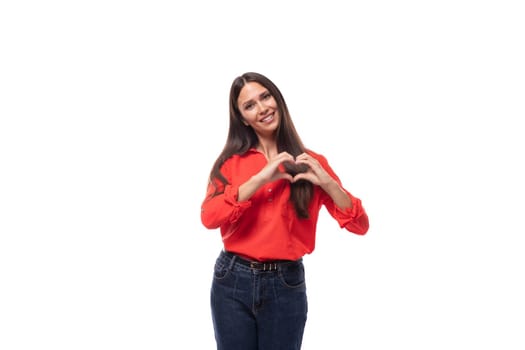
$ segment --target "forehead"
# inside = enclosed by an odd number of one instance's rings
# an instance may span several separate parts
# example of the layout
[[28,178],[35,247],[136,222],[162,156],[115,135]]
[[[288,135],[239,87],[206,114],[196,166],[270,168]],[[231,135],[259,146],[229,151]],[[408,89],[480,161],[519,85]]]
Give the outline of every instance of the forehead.
[[256,99],[257,98],[263,93],[268,90],[258,82],[247,82],[242,88],[239,94],[237,102],[241,104],[252,99]]

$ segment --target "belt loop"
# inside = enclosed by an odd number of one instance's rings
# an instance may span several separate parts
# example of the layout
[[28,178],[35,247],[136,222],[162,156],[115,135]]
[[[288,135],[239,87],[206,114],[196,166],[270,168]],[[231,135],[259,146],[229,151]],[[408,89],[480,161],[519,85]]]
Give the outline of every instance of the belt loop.
[[235,254],[232,254],[230,262],[228,269],[228,270],[232,270],[234,264],[237,257]]

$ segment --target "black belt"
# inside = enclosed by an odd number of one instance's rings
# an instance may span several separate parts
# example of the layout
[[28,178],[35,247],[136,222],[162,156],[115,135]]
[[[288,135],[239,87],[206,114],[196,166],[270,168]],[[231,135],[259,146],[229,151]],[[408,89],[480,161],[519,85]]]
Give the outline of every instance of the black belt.
[[262,271],[277,271],[279,266],[281,266],[285,264],[289,264],[295,261],[286,260],[268,261],[263,262],[255,261],[250,261],[243,258],[230,252],[224,251],[224,254],[231,259],[235,257],[235,262],[248,267],[255,270]]

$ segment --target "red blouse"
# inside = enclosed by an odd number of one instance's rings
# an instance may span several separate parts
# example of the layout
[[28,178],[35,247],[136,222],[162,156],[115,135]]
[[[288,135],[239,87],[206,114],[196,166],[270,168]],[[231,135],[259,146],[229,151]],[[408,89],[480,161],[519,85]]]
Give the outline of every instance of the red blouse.
[[[242,202],[237,201],[239,186],[261,170],[267,163],[265,156],[254,148],[242,155],[233,155],[223,165],[220,170],[229,183],[225,186],[218,180],[220,195],[212,196],[216,188],[210,184],[201,208],[201,220],[204,226],[209,229],[220,228],[225,250],[260,261],[275,260],[295,260],[313,251],[315,247],[315,235],[319,212],[323,204],[342,229],[364,236],[369,227],[368,217],[359,199],[353,196],[345,189],[352,201],[352,208],[342,210],[335,205],[330,196],[319,187],[314,185],[314,193],[309,208],[310,218],[301,220],[296,216],[293,204],[289,202],[290,186],[288,180],[279,180],[266,184],[257,190],[250,199]],[[329,165],[324,156],[308,151],[308,153],[318,160],[325,170],[341,185],[340,181]]]

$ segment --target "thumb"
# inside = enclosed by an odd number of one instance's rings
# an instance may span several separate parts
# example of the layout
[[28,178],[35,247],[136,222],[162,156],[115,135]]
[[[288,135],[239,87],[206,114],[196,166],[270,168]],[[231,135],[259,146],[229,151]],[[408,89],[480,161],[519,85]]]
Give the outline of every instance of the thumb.
[[296,182],[300,180],[307,180],[307,174],[305,173],[299,173],[293,177],[292,182]]
[[293,182],[294,180],[294,178],[289,174],[285,172],[281,172],[279,176],[277,177],[280,179],[284,179],[290,182]]

